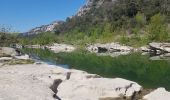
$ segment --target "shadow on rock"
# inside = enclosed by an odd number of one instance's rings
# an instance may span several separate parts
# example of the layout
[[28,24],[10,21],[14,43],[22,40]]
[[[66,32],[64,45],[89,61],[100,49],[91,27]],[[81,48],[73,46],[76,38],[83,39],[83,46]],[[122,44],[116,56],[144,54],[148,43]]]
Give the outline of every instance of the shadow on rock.
[[61,100],[57,95],[58,91],[58,87],[62,82],[62,80],[60,79],[56,79],[56,81],[55,79],[53,83],[50,87],[50,88],[54,93],[53,97],[57,99],[57,100]]

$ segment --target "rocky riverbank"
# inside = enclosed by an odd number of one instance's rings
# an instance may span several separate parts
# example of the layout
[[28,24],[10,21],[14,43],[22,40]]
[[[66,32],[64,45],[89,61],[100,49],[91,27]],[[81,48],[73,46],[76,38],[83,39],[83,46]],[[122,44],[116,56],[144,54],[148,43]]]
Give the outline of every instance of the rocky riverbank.
[[[58,98],[58,100],[114,100],[121,100],[125,99],[130,100],[143,100],[141,99],[150,100],[169,100],[170,96],[169,92],[162,88],[158,88],[158,89],[152,92],[149,90],[142,89],[142,86],[135,82],[120,78],[104,78],[98,75],[92,74],[90,74],[86,72],[73,69],[66,69],[59,67],[61,66],[49,65],[42,62],[40,63],[36,62],[33,64],[28,64],[20,65],[22,64],[13,65],[7,64],[9,63],[0,62],[0,100],[53,100]],[[8,51],[10,49],[10,53],[8,52],[10,56],[16,56],[15,50],[10,48],[4,50]],[[11,57],[13,58],[11,58],[6,57],[9,61],[17,58]],[[0,59],[5,58],[5,54],[4,57],[0,57]],[[1,48],[1,52],[4,52]],[[158,97],[160,98],[158,99],[154,99]]]
[[[134,98],[142,100],[142,99],[149,100],[169,100],[170,94],[169,92],[164,90],[165,89],[161,89],[161,91],[156,90],[151,93],[150,92],[152,91],[147,91],[142,89],[142,86],[141,86],[135,82],[119,78],[104,78],[94,74],[90,74],[83,71],[76,70],[72,69],[66,69],[59,67],[61,66],[50,65],[43,63],[34,63],[36,64],[18,65],[5,65],[0,67],[0,100],[50,100],[54,100],[56,97],[61,99],[62,100],[121,100],[125,99],[130,100],[135,100]],[[159,97],[159,99],[153,99],[157,97]],[[145,96],[144,95],[144,94],[149,94]]]
[[[140,52],[147,53],[151,53],[157,56],[160,55],[167,53],[170,53],[170,43],[158,43],[154,42],[150,43],[147,45],[137,48],[136,48],[115,42],[116,43],[112,42],[114,43],[107,43],[103,44],[99,43],[93,44],[87,44],[86,46],[86,50],[92,53],[96,53],[100,55],[109,55],[113,57],[121,55],[125,55],[129,54],[133,52]],[[72,52],[76,50],[77,49],[76,47],[72,45],[66,44],[52,43],[54,44],[48,45],[28,45],[22,46],[26,48],[31,48],[46,49],[50,50],[56,53],[63,52]]]
[[101,44],[99,43],[95,44],[87,45],[86,50],[87,50],[92,53],[95,53],[99,55],[105,55],[103,56],[108,55],[114,57],[122,55],[127,55],[131,53],[138,52],[142,52],[143,55],[148,54],[152,55],[151,56],[150,60],[156,60],[169,59],[170,55],[169,57],[170,49],[170,43],[161,43],[151,42],[153,43],[149,43],[148,45],[137,48],[131,47],[123,44],[117,43],[111,43]]
[[71,52],[77,49],[72,45],[66,44],[52,43],[54,44],[48,45],[26,45],[22,47],[27,48],[40,49],[47,49],[52,51],[56,53],[63,52]]
[[[35,64],[31,64],[29,65],[16,65],[12,66],[6,65],[0,68],[0,99],[5,100],[11,99],[14,100],[54,100],[53,95],[56,93],[58,97],[62,99],[63,100],[97,100],[107,98],[116,98],[121,96],[126,97],[131,97],[135,91],[138,92],[141,90],[141,86],[134,82],[119,78],[109,79],[100,77],[100,76],[92,74],[89,74],[85,72],[76,70],[68,70],[58,67],[60,66],[55,66],[44,64],[37,65]],[[53,81],[56,81],[53,85],[53,87],[51,91],[50,89],[51,84],[52,86]],[[60,85],[57,83],[57,80],[62,80],[62,81]],[[68,79],[68,73],[71,73],[69,77]],[[58,87],[55,85],[59,85],[59,86]]]

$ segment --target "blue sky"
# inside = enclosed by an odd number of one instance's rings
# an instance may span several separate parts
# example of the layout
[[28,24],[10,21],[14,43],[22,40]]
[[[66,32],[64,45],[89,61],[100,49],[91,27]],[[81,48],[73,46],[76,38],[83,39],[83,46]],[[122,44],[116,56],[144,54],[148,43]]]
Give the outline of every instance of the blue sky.
[[0,0],[0,25],[11,26],[14,31],[24,32],[30,30],[30,29],[35,27],[38,26],[51,23],[52,22],[58,20],[64,20],[68,17],[73,15],[78,11],[81,6],[85,4],[86,0]]

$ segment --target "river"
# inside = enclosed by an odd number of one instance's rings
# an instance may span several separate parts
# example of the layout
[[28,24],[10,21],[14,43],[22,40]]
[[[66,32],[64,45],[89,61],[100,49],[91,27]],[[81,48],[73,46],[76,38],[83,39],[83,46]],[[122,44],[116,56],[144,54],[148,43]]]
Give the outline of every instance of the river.
[[127,55],[115,57],[114,58],[109,56],[98,56],[95,54],[90,53],[86,52],[81,52],[63,53],[59,53],[57,54],[52,52],[48,50],[36,49],[24,49],[23,51],[31,56],[36,59],[41,60],[50,64],[60,65],[61,67],[73,69],[83,70],[90,73],[95,74],[101,75],[101,76],[109,78],[113,78],[118,77],[126,79],[137,82],[145,88],[154,89],[160,87],[164,87],[168,90],[170,90],[170,60],[149,60],[150,56],[148,55],[142,55],[139,53],[135,53]]

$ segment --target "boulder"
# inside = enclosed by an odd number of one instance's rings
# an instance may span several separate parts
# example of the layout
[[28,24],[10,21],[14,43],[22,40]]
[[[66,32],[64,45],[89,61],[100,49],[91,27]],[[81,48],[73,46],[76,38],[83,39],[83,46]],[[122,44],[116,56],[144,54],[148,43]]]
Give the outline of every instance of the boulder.
[[78,80],[72,79],[65,81],[59,85],[58,89],[58,93],[57,95],[63,100],[97,100],[107,98],[117,98],[121,96],[129,97],[133,95],[134,92],[137,92],[141,90],[141,86],[134,82],[127,80],[119,78],[110,79],[106,78],[92,78],[90,79],[80,79]]
[[149,43],[150,49],[154,50],[156,52],[158,50],[162,52],[169,53],[170,53],[170,43],[161,43],[151,42],[153,43]]
[[3,54],[11,56],[13,56],[17,55],[17,53],[15,49],[8,47],[1,47],[0,49],[0,53]]
[[170,92],[166,91],[165,88],[159,88],[154,91],[143,97],[144,100],[170,100]]
[[[70,74],[69,78],[68,80],[64,80],[59,86],[57,95],[63,100],[97,100],[107,98],[115,98],[120,97],[120,95],[127,97],[128,97],[132,96],[135,91],[137,92],[141,90],[142,87],[138,84],[135,82],[119,78],[112,78],[114,79],[108,78],[104,78],[98,75],[88,73],[83,71],[75,70],[71,69],[73,70],[68,70],[64,73],[69,72]],[[60,74],[61,76],[61,73]]]

